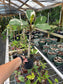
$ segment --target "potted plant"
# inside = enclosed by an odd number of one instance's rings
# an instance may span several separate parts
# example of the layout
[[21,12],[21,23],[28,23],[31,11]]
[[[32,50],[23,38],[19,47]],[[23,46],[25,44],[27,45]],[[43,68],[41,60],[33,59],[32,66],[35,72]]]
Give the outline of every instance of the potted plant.
[[52,61],[53,61],[53,58],[57,56],[55,55],[57,55],[55,51],[51,50],[48,50],[48,51],[47,55],[49,60]]
[[46,18],[47,17],[43,16],[36,17],[36,14],[34,10],[26,10],[26,13],[25,13],[27,20],[25,22],[28,24],[25,24],[23,20],[22,21],[23,24],[26,25],[27,29],[29,32],[29,38],[28,43],[29,41],[28,52],[28,59],[30,56],[30,52],[31,40],[32,31],[34,31],[35,27],[40,28],[43,26],[45,29],[45,27],[49,27],[49,26],[46,22],[45,24],[46,20]]
[[63,64],[63,59],[61,57],[57,56],[54,58],[54,63],[57,67],[58,66]]

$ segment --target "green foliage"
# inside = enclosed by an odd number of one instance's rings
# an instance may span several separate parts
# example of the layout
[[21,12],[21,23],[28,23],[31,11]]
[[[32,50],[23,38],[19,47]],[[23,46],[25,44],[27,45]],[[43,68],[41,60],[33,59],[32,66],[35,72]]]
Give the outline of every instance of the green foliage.
[[46,70],[43,76],[44,77],[40,77],[43,79],[47,79],[51,76],[48,75],[48,71]]
[[17,48],[19,44],[18,41],[14,40],[14,42],[13,40],[11,46],[16,46]]
[[31,73],[32,69],[28,69],[28,74]]
[[0,17],[0,23],[1,27],[0,31],[2,32],[6,29],[6,25],[7,25],[10,19],[10,17]]
[[47,18],[44,16],[40,16],[38,17],[37,17],[35,21],[35,26],[37,24],[41,24],[46,23]]
[[9,25],[17,27],[15,26],[21,26],[21,21],[19,19],[13,18],[15,19],[11,19],[9,22]]
[[19,42],[20,48],[26,48],[24,49],[28,48],[27,37],[24,33],[24,38],[22,33],[20,39],[22,40]]
[[18,75],[22,74],[20,73],[22,72],[18,72]]
[[32,84],[37,84],[38,80],[37,78],[37,80]]
[[26,76],[28,79],[33,80],[35,77],[34,73],[32,72],[31,71],[31,75]]
[[15,75],[18,71],[16,70],[14,71]]
[[42,63],[40,60],[40,67],[41,65],[43,70],[44,69],[47,67],[46,64],[47,63]]
[[31,84],[31,81],[29,80],[27,80],[25,84]]
[[47,79],[50,84],[53,84],[51,80],[49,79]]
[[58,83],[59,82],[57,78],[55,78],[55,82]]
[[24,26],[28,25],[28,22],[21,19],[20,22],[21,20],[21,27],[24,28],[26,28]]
[[30,18],[30,24],[32,24],[32,21],[33,23],[35,16],[34,18],[34,13]]
[[36,70],[40,67],[35,65],[34,66],[33,68]]
[[35,49],[31,49],[31,53],[32,55],[37,53],[37,50]]
[[24,82],[24,77],[23,76],[19,76],[18,79],[22,82]]
[[36,24],[36,28],[37,27],[40,29],[45,30],[50,29],[50,26],[46,23],[42,24]]
[[26,16],[29,22],[32,23],[34,19],[34,11],[32,10],[26,10]]
[[7,38],[6,37],[6,35],[7,29],[3,29],[5,30],[2,32],[3,39]]
[[[49,9],[43,10],[36,13],[37,16],[42,15],[48,18],[48,11],[49,13],[49,20],[50,24],[54,24],[53,23],[58,24],[59,18],[60,16],[61,6],[59,6]],[[57,22],[58,23],[56,23],[56,22]]]

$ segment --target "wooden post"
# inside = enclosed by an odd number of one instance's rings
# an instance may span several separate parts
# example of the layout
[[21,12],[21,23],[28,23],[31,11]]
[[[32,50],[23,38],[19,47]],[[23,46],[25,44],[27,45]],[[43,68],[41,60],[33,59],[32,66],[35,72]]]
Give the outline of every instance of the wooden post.
[[48,38],[50,38],[50,34],[48,32]]
[[63,2],[62,4],[61,13],[60,24],[58,25],[63,26]]

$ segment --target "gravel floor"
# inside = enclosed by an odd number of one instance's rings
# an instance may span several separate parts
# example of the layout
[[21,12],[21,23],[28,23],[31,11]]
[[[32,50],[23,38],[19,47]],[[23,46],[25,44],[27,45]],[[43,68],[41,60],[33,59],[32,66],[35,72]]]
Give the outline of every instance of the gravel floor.
[[0,36],[0,65],[5,63],[5,50],[6,44],[6,40],[2,40],[4,39]]

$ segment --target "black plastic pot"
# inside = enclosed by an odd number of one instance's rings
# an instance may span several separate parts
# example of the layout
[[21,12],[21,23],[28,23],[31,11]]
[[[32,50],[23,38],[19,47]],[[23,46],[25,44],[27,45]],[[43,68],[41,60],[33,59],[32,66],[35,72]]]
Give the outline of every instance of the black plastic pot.
[[33,66],[33,59],[30,59],[29,57],[28,62],[25,63],[24,66],[25,69],[31,69]]
[[44,41],[40,41],[38,42],[41,48],[43,47],[44,44],[45,46],[46,42]]
[[43,53],[47,58],[48,56],[47,55],[48,49],[44,49],[43,52]]
[[48,50],[47,56],[48,54],[48,59],[51,61],[53,61],[54,57],[56,57],[56,53],[55,52],[50,50],[49,52]]

